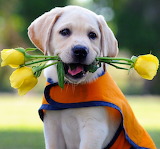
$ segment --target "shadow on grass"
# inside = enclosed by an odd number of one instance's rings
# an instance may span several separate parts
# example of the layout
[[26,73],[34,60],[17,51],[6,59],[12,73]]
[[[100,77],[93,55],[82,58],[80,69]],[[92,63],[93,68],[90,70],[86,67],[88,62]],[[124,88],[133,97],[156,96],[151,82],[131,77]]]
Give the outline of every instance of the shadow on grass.
[[[0,131],[0,149],[43,149],[45,148],[44,141],[43,132],[37,131],[20,131],[12,130],[9,130],[5,131]],[[155,143],[157,147],[157,149],[160,149],[160,130],[147,130],[148,132],[151,136]]]
[[1,131],[0,129],[0,149],[43,149],[45,148],[44,141],[43,132],[37,131],[15,131],[17,130]]

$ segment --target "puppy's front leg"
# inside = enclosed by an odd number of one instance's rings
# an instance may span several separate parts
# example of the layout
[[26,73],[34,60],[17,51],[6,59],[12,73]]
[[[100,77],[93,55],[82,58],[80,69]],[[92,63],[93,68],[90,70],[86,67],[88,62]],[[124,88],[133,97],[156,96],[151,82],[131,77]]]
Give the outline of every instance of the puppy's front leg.
[[107,137],[109,133],[109,125],[106,113],[103,107],[97,107],[93,108],[89,108],[83,109],[84,114],[83,112],[82,116],[84,117],[79,117],[80,119],[80,141],[81,139],[80,144],[80,148],[78,149],[101,149],[105,147],[106,146],[106,142],[107,138],[109,139],[111,139]]
[[46,149],[64,149],[66,148],[64,138],[62,134],[60,122],[60,111],[46,111],[45,115],[44,116],[44,131],[45,141]]
[[[105,127],[103,126],[102,125],[100,129],[97,122],[97,124],[95,123],[96,125],[92,127],[93,126],[91,126],[84,128],[82,132],[81,133],[81,137],[80,148],[78,149],[102,149],[104,145],[105,140],[107,136],[107,131]],[[95,127],[98,126],[98,128]]]

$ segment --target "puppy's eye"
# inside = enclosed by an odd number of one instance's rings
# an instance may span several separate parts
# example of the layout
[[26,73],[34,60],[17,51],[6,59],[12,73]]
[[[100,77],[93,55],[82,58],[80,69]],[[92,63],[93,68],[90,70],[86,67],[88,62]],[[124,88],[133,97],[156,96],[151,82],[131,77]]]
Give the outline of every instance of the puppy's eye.
[[71,35],[71,31],[67,28],[62,30],[59,32],[62,36],[70,36]]
[[93,39],[93,40],[97,38],[97,37],[96,33],[92,32],[88,32],[90,33],[88,35],[89,39]]

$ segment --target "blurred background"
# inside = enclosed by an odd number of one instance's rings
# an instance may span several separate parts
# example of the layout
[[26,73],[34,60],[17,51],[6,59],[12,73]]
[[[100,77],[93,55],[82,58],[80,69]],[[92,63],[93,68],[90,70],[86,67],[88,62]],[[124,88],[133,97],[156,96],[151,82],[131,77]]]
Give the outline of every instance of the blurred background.
[[[7,0],[0,0],[0,50],[10,48],[22,47],[26,48],[30,47],[34,47],[30,41],[27,34],[27,29],[32,21],[45,12],[55,7],[70,5],[70,4],[82,6],[91,10],[96,13],[104,16],[108,24],[114,33],[119,43],[120,54],[117,56],[122,57],[127,57],[129,58],[133,55],[147,54],[151,53],[160,59],[160,0]],[[20,99],[17,95],[17,91],[10,87],[9,79],[8,79],[13,70],[8,67],[0,67],[0,112],[6,114],[0,118],[0,139],[3,139],[0,144],[0,148],[5,149],[9,149],[9,140],[10,140],[11,148],[14,149],[14,144],[16,149],[20,148],[23,149],[35,148],[34,149],[44,148],[44,142],[42,141],[38,147],[35,142],[35,147],[27,145],[26,140],[30,138],[30,142],[32,137],[33,134],[36,138],[43,140],[43,136],[41,130],[42,125],[38,124],[41,123],[37,115],[33,116],[37,109],[32,106],[37,106],[37,102],[40,106],[40,99],[42,95],[45,82],[43,75],[41,75],[38,85],[28,94]],[[133,71],[128,72],[124,70],[118,70],[109,67],[109,72],[110,72],[121,89],[129,98],[129,100],[137,114],[138,118],[148,130],[155,140],[159,149],[160,147],[160,123],[159,117],[160,113],[160,69],[156,76],[152,81],[148,81],[141,78]],[[19,137],[16,141],[11,141],[17,134]],[[16,112],[17,117],[13,117],[12,113]],[[15,111],[17,110],[17,106],[20,108],[21,112]],[[30,113],[25,113],[29,107]],[[33,104],[28,103],[34,99]],[[11,110],[6,113],[6,108]],[[13,121],[19,121],[19,123],[13,123]],[[143,116],[147,113],[148,118]],[[19,143],[18,145],[18,140],[21,140]],[[27,144],[34,144],[33,142]],[[6,119],[3,122],[2,119]],[[153,123],[149,125],[152,121]],[[5,140],[4,133],[6,137]],[[25,138],[24,140],[20,139]],[[137,97],[139,98],[132,98]]]
[[[30,47],[34,47],[29,40],[27,33],[27,29],[31,22],[36,18],[45,12],[55,7],[60,6],[64,6],[69,4],[78,5],[88,8],[99,14],[104,16],[108,24],[113,31],[117,39],[118,39],[120,52],[118,56],[130,57],[133,55],[147,54],[151,53],[160,58],[160,0],[118,0],[120,1],[112,0],[51,0],[10,0],[8,1],[4,0],[0,0],[0,49],[9,48],[23,47],[25,48]],[[129,73],[123,70],[118,70],[113,69],[113,74],[118,84],[124,93],[129,95],[134,94],[151,94],[160,95],[160,70],[157,76],[151,81],[143,80],[132,71]],[[12,71],[10,68],[5,67],[0,69],[0,92],[14,92],[9,83],[8,78]],[[41,91],[41,85],[36,87],[36,91]]]

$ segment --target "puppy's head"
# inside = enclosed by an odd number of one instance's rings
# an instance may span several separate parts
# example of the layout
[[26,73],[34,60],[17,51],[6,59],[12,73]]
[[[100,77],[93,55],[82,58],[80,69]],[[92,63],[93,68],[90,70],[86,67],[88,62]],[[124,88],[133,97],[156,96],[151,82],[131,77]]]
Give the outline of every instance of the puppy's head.
[[89,80],[89,78],[93,78],[97,73],[102,70],[98,70],[92,74],[87,71],[88,65],[92,64],[97,56],[108,56],[112,57],[116,56],[118,52],[118,48],[117,41],[109,27],[107,25],[103,17],[96,14],[84,8],[76,6],[68,6],[61,8],[55,8],[39,17],[29,26],[28,31],[29,37],[35,46],[48,55],[58,55],[64,63],[65,73],[65,78],[69,81],[73,83],[85,82]]

